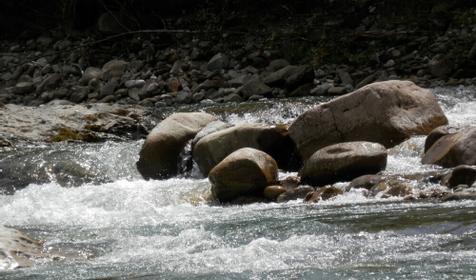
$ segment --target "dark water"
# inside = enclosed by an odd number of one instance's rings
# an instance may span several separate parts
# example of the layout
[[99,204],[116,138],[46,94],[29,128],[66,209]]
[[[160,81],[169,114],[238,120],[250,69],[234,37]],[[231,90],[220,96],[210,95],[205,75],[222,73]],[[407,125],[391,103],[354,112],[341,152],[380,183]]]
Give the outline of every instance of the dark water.
[[[46,240],[45,249],[50,257],[38,259],[32,268],[11,269],[16,265],[9,259],[0,259],[0,279],[89,279],[93,278],[144,279],[444,279],[476,279],[476,201],[466,201],[439,203],[421,202],[405,202],[398,198],[367,198],[358,190],[353,190],[333,200],[311,205],[296,201],[280,204],[260,204],[224,207],[207,203],[209,185],[206,179],[177,178],[159,181],[142,181],[134,167],[141,141],[82,145],[70,144],[29,148],[0,154],[0,168],[4,168],[3,176],[14,182],[22,179],[27,186],[11,195],[0,195],[0,224],[20,228],[36,238]],[[287,122],[311,105],[308,100],[296,100],[278,103],[266,103],[234,110],[230,113],[220,112],[218,108],[211,108],[233,123],[254,121]],[[472,88],[449,89],[436,91],[452,125],[462,126],[476,123],[476,97]],[[406,174],[437,168],[419,164],[425,138],[415,137],[389,151],[388,174]],[[433,184],[419,184],[415,183],[415,188],[443,188]]]

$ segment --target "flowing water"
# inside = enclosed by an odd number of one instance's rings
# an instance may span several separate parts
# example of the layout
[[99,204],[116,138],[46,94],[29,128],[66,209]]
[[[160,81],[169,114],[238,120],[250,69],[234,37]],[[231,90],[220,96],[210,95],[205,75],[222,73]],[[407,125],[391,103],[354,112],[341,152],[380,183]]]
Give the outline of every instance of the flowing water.
[[[4,191],[0,196],[0,224],[20,229],[34,237],[45,241],[46,257],[35,260],[32,267],[13,269],[14,263],[0,259],[0,279],[253,279],[476,279],[476,201],[444,202],[406,202],[398,198],[367,198],[359,190],[351,190],[335,199],[315,204],[305,204],[298,200],[285,203],[260,203],[242,206],[221,206],[206,201],[209,185],[207,179],[178,177],[160,181],[144,181],[134,168],[142,141],[132,142],[109,142],[98,144],[62,144],[26,147],[0,153],[0,183]],[[248,122],[287,123],[318,101],[314,99],[297,99],[278,102],[266,102],[226,108],[204,108],[222,115],[223,119],[233,123]],[[476,90],[471,88],[434,89],[451,123],[459,128],[476,123]],[[438,168],[419,164],[425,138],[415,137],[390,150],[386,174],[407,174]],[[437,185],[419,184],[415,188],[442,188]]]

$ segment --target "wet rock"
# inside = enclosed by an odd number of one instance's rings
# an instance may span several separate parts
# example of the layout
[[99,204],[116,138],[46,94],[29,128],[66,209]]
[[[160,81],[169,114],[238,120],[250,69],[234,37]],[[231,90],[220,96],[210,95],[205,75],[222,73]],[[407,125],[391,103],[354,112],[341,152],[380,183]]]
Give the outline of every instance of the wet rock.
[[254,95],[261,95],[259,96],[269,95],[272,91],[273,90],[269,87],[259,79],[253,79],[245,84],[237,90],[237,94],[238,94],[244,98],[247,99]]
[[229,59],[227,55],[220,53],[217,54],[211,58],[207,65],[207,70],[212,71],[222,70],[228,67],[229,63]]
[[436,141],[425,153],[422,159],[422,164],[434,164],[446,167],[454,167],[460,165],[476,165],[476,128],[467,128],[454,133],[443,136]]
[[283,193],[287,192],[286,191],[286,188],[282,186],[278,185],[272,185],[266,187],[263,192],[263,196],[267,199],[272,201],[276,201],[277,197]]
[[279,202],[284,202],[292,200],[300,199],[304,199],[308,194],[315,191],[314,187],[308,186],[299,186],[299,187],[291,189],[287,189],[286,192],[283,193],[277,197],[276,201]]
[[5,138],[1,136],[0,137],[0,148],[9,147],[13,147],[13,144]]
[[299,173],[303,182],[308,184],[320,186],[341,181],[347,181],[366,174],[373,174],[385,169],[387,160],[387,153],[385,147],[377,143],[363,142],[348,142],[329,146],[319,150],[310,157],[305,163],[303,168]]
[[29,267],[33,265],[35,259],[43,256],[43,243],[40,241],[32,238],[21,231],[3,226],[0,226],[0,263],[3,269],[12,269],[24,267]]
[[201,172],[205,175],[217,164],[227,156],[236,150],[246,147],[254,148],[265,152],[269,154],[277,161],[280,168],[287,169],[291,169],[296,165],[295,153],[294,155],[295,147],[288,135],[286,127],[276,126],[270,127],[257,124],[242,124],[210,134],[204,137],[194,146],[193,153],[193,157],[199,167]]
[[250,148],[242,148],[230,154],[211,170],[209,174],[209,179],[212,185],[212,194],[221,202],[228,202],[242,195],[261,195],[266,187],[277,182],[278,170],[278,166],[272,157],[261,151]]
[[382,198],[387,198],[395,196],[399,197],[403,197],[413,194],[413,189],[409,184],[408,180],[396,177],[397,178],[387,178],[375,185],[371,188],[370,193],[375,196],[380,193]]
[[287,190],[291,190],[297,188],[301,182],[301,178],[298,176],[289,176],[285,178],[281,180],[280,180],[279,184],[285,188]]
[[304,202],[312,203],[316,203],[320,201],[320,200],[324,200],[324,201],[337,196],[343,194],[343,191],[339,188],[331,186],[332,187],[323,187],[318,189],[318,190],[308,193],[304,199]]
[[442,184],[450,188],[454,189],[458,187],[460,185],[465,185],[468,187],[473,185],[476,181],[476,166],[462,165],[455,167],[448,175],[446,175],[442,180]]
[[407,185],[403,184],[397,184],[393,185],[390,185],[388,189],[386,190],[382,196],[384,198],[395,196],[400,197],[404,197],[412,194],[413,191],[411,187]]
[[425,152],[437,141],[442,137],[447,135],[456,133],[457,129],[453,127],[445,125],[446,126],[441,126],[436,128],[430,132],[425,141],[424,149],[424,153]]
[[451,201],[470,200],[476,200],[476,192],[472,192],[458,191],[460,192],[450,193],[449,193],[443,196],[441,199],[444,202]]
[[351,181],[348,187],[348,189],[356,189],[361,188],[369,190],[374,186],[384,180],[384,177],[380,175],[376,175],[370,174],[372,175],[364,175],[356,178]]
[[434,95],[429,91],[419,87],[408,81],[387,81],[372,84],[318,106],[306,112],[297,118],[289,128],[290,135],[297,145],[301,155],[305,159],[311,156],[316,150],[335,143],[351,141],[368,141],[380,143],[387,147],[393,147],[413,135],[428,134],[436,127],[446,124],[447,120]]

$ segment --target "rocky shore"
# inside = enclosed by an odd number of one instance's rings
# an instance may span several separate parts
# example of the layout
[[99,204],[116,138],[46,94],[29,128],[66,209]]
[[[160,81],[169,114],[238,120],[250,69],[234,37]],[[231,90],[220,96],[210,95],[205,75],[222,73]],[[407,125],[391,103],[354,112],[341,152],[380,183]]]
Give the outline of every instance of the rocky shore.
[[100,19],[112,15],[102,14],[94,28],[95,32],[87,31],[65,33],[60,29],[53,29],[39,36],[0,41],[0,102],[35,106],[57,100],[74,103],[113,103],[160,107],[193,103],[221,103],[274,98],[315,95],[332,96],[345,94],[373,82],[395,79],[410,80],[423,87],[432,87],[446,85],[475,85],[474,59],[476,52],[475,38],[472,31],[476,29],[476,8],[438,2],[419,11],[389,11],[386,5],[372,2],[345,6],[336,0],[334,10],[319,6],[306,13],[291,15],[284,25],[278,15],[263,16],[257,24],[259,28],[245,21],[253,14],[243,13],[219,15],[210,12],[209,16],[223,16],[222,22],[213,27],[201,21],[203,10],[180,17],[175,17],[167,30],[143,30],[121,33],[121,27],[128,22],[104,21]]

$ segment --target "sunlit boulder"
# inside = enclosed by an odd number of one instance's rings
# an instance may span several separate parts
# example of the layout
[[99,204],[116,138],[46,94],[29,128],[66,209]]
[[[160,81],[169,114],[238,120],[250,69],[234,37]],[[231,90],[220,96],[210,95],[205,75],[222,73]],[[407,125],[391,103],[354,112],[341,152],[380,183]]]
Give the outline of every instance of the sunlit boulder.
[[421,88],[409,81],[398,81],[394,80],[370,84],[355,91],[318,106],[306,112],[297,118],[289,129],[290,136],[295,142],[303,159],[309,158],[315,151],[326,146],[338,143],[352,141],[367,141],[380,143],[388,148],[396,145],[414,135],[426,135],[439,126],[446,124],[447,120],[434,95],[428,90]]
[[145,179],[154,179],[165,178],[176,175],[178,171],[179,161],[179,155],[184,148],[188,141],[192,140],[199,131],[209,123],[216,120],[215,116],[205,113],[174,113],[160,123],[150,132],[145,141],[140,152],[140,156],[139,160],[136,164],[138,170]]
[[210,171],[209,175],[209,179],[212,185],[212,194],[221,202],[229,202],[241,196],[255,196],[259,197],[263,195],[263,192],[266,187],[277,183],[278,179],[278,168],[277,164],[273,158],[264,152],[251,148],[242,148],[230,154]]

